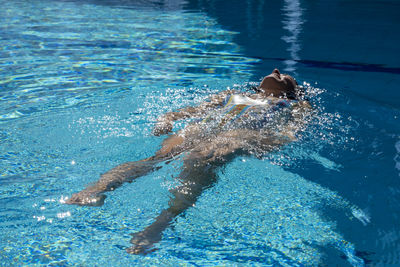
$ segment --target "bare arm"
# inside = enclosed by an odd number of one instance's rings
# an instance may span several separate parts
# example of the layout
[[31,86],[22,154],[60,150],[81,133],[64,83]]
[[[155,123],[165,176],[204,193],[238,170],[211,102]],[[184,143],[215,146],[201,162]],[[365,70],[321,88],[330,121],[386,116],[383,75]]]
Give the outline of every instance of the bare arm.
[[169,112],[159,117],[152,133],[157,136],[161,135],[166,134],[172,131],[173,126],[173,122],[177,120],[188,118],[198,117],[203,115],[209,110],[221,106],[223,102],[227,95],[234,92],[231,90],[227,90],[217,94],[211,96],[209,100],[204,102],[197,106],[193,107],[186,107],[178,110],[174,112]]

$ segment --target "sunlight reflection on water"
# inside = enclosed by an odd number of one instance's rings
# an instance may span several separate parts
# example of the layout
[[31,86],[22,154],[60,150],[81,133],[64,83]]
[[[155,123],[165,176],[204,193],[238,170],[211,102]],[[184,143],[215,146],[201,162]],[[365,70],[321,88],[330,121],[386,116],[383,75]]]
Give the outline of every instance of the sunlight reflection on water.
[[[7,231],[7,245],[1,255],[4,262],[22,264],[150,264],[165,263],[188,264],[192,261],[199,263],[224,264],[246,260],[267,263],[318,265],[323,257],[317,247],[331,245],[351,259],[354,255],[353,246],[336,231],[335,224],[323,216],[322,208],[338,207],[346,221],[350,219],[344,213],[354,208],[353,215],[365,219],[363,213],[336,193],[283,168],[296,166],[307,160],[315,161],[330,171],[340,171],[340,165],[322,156],[319,150],[333,144],[351,147],[351,120],[323,109],[320,96],[325,90],[306,84],[308,96],[319,112],[309,126],[310,132],[299,137],[299,142],[273,154],[263,156],[264,161],[244,159],[221,171],[221,182],[204,194],[198,205],[176,220],[175,230],[169,229],[158,253],[148,257],[128,257],[123,248],[129,243],[129,233],[142,230],[169,201],[168,189],[175,185],[181,162],[170,164],[158,172],[112,193],[103,208],[89,209],[63,205],[66,196],[98,178],[100,173],[124,161],[137,160],[150,155],[159,147],[161,139],[150,135],[157,117],[164,112],[199,103],[208,95],[225,89],[229,86],[244,89],[243,81],[250,80],[252,67],[258,60],[241,55],[241,47],[232,42],[237,33],[222,29],[215,20],[202,13],[187,13],[177,10],[166,12],[115,8],[70,2],[2,1],[3,11],[0,21],[5,25],[0,33],[1,56],[8,59],[1,63],[1,108],[0,113],[2,166],[1,197],[5,221],[0,226]],[[248,174],[249,169],[258,170],[262,177],[253,174]],[[175,125],[177,129],[184,127],[183,123]],[[339,132],[332,131],[335,125]],[[350,263],[359,264],[357,259]]]

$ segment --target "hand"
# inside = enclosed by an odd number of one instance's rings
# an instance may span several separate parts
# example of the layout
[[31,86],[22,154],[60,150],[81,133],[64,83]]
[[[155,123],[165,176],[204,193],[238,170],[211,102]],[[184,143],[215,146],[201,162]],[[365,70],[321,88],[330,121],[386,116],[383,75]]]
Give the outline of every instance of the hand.
[[162,120],[158,122],[157,122],[153,130],[153,134],[156,136],[160,136],[161,135],[166,134],[172,131],[173,125],[171,121],[167,120]]

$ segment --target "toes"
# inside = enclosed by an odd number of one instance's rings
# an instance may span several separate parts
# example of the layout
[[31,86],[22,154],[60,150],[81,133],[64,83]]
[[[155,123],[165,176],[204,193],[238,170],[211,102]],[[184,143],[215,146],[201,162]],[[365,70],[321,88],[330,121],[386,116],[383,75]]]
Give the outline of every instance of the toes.
[[132,246],[134,247],[130,247],[126,249],[127,253],[132,254],[140,255],[138,254],[144,254],[143,252],[145,251],[143,247],[139,246]]
[[152,243],[152,240],[147,237],[145,233],[141,232],[133,234],[132,235],[133,237],[130,242],[134,245],[133,246],[126,249],[127,252],[131,254],[140,254],[145,255],[156,250],[154,247],[154,240]]
[[138,244],[136,245],[135,245],[126,249],[127,253],[131,254],[140,255],[145,255],[149,253],[153,252],[156,250],[153,246],[153,244],[142,245]]

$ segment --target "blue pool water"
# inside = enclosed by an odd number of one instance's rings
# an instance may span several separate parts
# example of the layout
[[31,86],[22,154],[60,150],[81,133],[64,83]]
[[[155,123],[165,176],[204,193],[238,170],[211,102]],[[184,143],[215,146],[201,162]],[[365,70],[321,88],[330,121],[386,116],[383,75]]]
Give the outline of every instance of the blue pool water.
[[[398,1],[315,1],[295,0],[273,1],[202,1],[198,0],[150,1],[102,1],[0,0],[0,225],[0,266],[43,265],[61,265],[224,266],[228,265],[285,266],[376,266],[400,264],[400,91],[400,22]],[[166,207],[182,163],[179,159],[157,171],[109,193],[104,206],[97,208],[63,205],[66,198],[98,179],[100,174],[121,163],[151,156],[159,147],[164,137],[156,137],[151,134],[156,118],[165,112],[201,102],[210,94],[234,87],[241,88],[248,82],[257,82],[276,67],[294,76],[307,89],[307,96],[318,113],[297,141],[261,158],[239,157],[218,171],[218,183],[205,191],[194,206],[178,217],[164,233],[156,251],[145,256],[130,255],[125,252],[133,233],[143,230]]]

